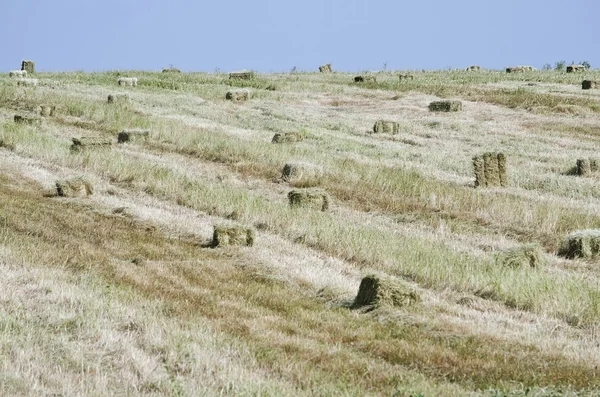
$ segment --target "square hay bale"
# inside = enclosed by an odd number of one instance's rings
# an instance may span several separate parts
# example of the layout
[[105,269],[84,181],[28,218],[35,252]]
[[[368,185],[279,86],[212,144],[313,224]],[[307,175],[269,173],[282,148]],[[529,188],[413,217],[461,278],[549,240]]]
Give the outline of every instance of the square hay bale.
[[125,104],[129,103],[129,96],[125,94],[109,94],[107,98],[107,103],[110,104]]
[[290,207],[295,208],[307,208],[319,211],[325,211],[329,208],[330,198],[328,194],[323,189],[312,189],[296,189],[289,192],[288,197]]
[[93,187],[91,183],[87,180],[81,177],[73,178],[73,179],[58,181],[55,183],[56,189],[56,195],[60,197],[83,198],[87,197],[93,194]]
[[26,124],[31,125],[38,126],[42,124],[42,120],[41,118],[36,116],[20,115],[15,115],[14,118],[14,123],[21,124]]
[[117,82],[119,86],[130,86],[134,87],[138,85],[138,78],[134,77],[122,77],[118,79]]
[[462,111],[463,107],[462,102],[457,100],[448,100],[444,101],[434,101],[429,104],[429,110],[433,112],[455,112]]
[[316,183],[324,175],[322,167],[306,162],[291,162],[284,165],[282,173],[282,179],[289,183]]
[[583,80],[582,85],[582,89],[585,90],[593,89],[597,88],[600,84],[598,81],[588,80]]
[[56,106],[52,105],[41,105],[40,108],[40,115],[44,117],[51,117],[53,116],[56,109]]
[[150,134],[150,129],[126,129],[118,134],[117,143],[125,143],[137,141],[146,141]]
[[563,242],[559,250],[558,254],[569,259],[581,258],[586,259],[596,259],[600,257],[600,229],[589,229],[585,230],[580,230],[569,234]]
[[35,62],[30,60],[23,60],[21,66],[21,70],[26,71],[27,71],[28,74],[32,74],[35,73]]
[[360,75],[362,76],[358,76],[354,77],[354,81],[355,83],[370,82],[376,82],[376,76],[370,75]]
[[587,176],[587,175],[591,174],[591,165],[589,159],[578,159],[576,163],[576,165],[577,175],[582,176]]
[[300,133],[294,132],[289,132],[287,133],[276,133],[273,137],[271,142],[274,143],[292,143],[299,142],[304,140],[304,136]]
[[373,133],[384,133],[397,134],[399,131],[399,124],[398,122],[382,120],[378,120],[374,125],[373,129]]
[[181,73],[181,70],[177,69],[179,68],[172,67],[168,67],[170,68],[166,68],[162,69],[162,73]]
[[76,152],[84,149],[91,148],[110,148],[113,143],[113,139],[102,137],[81,137],[79,138],[72,138],[72,142],[71,150]]
[[234,246],[232,245],[241,246],[253,246],[255,238],[255,233],[253,229],[239,225],[215,225],[213,233],[213,246],[215,247]]
[[487,152],[482,155],[474,156],[472,160],[474,169],[475,179],[475,187],[493,187],[500,186],[504,187],[508,186],[508,179],[506,159],[505,155],[502,153]]
[[322,73],[332,73],[332,68],[331,64],[327,64],[319,67],[319,71]]
[[569,73],[577,72],[581,72],[585,71],[585,66],[581,65],[568,65],[566,68],[566,72]]
[[246,70],[242,70],[244,71],[231,72],[229,75],[229,79],[247,80],[251,80],[255,77],[255,73],[252,71]]
[[15,79],[17,86],[34,87],[36,87],[38,84],[38,79],[28,78],[17,78],[19,79]]
[[498,171],[499,175],[498,175],[501,187],[507,187],[509,183],[507,170],[506,157],[503,153],[499,153],[497,154],[498,166]]
[[466,71],[480,71],[481,69],[481,67],[477,65],[473,65],[468,67],[467,66]]
[[414,75],[413,75],[409,73],[404,73],[406,74],[399,74],[399,79],[400,81],[405,80],[414,80]]
[[475,187],[486,187],[487,185],[485,174],[484,169],[485,171],[485,166],[483,156],[474,156],[472,160],[474,169],[475,177]]
[[407,284],[398,280],[387,277],[380,277],[376,275],[368,275],[361,280],[359,289],[353,304],[354,309],[366,306],[389,306],[402,307],[418,303],[422,300],[417,292]]
[[520,73],[532,71],[538,70],[537,69],[531,66],[521,65],[523,66],[518,66],[506,68],[506,72],[509,73]]
[[230,100],[236,102],[242,101],[246,101],[250,98],[250,94],[249,90],[234,90],[226,93],[226,100]]
[[536,268],[544,266],[546,263],[546,259],[543,251],[539,244],[532,243],[534,244],[526,244],[502,251],[496,257],[496,263],[503,266],[514,268],[526,267]]
[[496,186],[500,186],[498,159],[497,154],[489,152],[483,155],[484,166],[484,170],[485,178],[487,186],[493,187]]

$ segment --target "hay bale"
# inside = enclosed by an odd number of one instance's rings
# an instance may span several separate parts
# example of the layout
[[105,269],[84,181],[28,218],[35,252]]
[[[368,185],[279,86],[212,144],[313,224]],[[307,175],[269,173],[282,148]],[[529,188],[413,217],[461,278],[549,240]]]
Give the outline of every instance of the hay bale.
[[292,143],[299,142],[304,140],[304,136],[300,133],[294,132],[289,132],[287,133],[276,133],[273,137],[271,142],[274,143]]
[[138,78],[134,77],[122,77],[118,79],[117,82],[119,86],[137,86],[138,84]]
[[369,82],[376,82],[376,76],[368,75],[360,75],[362,76],[357,76],[354,78],[354,82],[356,83]]
[[27,78],[27,73],[29,73],[25,70],[15,70],[9,72],[9,77],[14,78]]
[[148,129],[126,129],[118,134],[117,143],[125,143],[137,141],[145,141],[149,138],[150,130]]
[[55,182],[57,196],[62,197],[67,197],[84,198],[93,194],[93,187],[91,183],[87,180],[81,177],[67,180],[59,181]]
[[72,138],[72,142],[71,151],[80,151],[87,148],[110,148],[113,143],[113,140],[109,138],[99,137],[82,137],[78,138]]
[[566,68],[566,72],[568,73],[577,72],[581,72],[585,71],[585,66],[581,65],[568,65]]
[[226,100],[230,100],[236,102],[242,101],[246,101],[250,98],[250,94],[249,90],[234,90],[226,93]]
[[304,162],[291,162],[285,164],[283,168],[282,175],[282,179],[287,182],[292,183],[298,183],[302,182],[306,183],[311,182],[315,182],[323,176],[323,169],[316,165]]
[[52,105],[41,105],[40,108],[40,115],[44,117],[51,117],[53,116],[56,109],[56,106]]
[[506,68],[506,72],[509,73],[520,73],[533,71],[537,70],[537,69],[531,66],[514,66],[516,67],[512,67]]
[[28,78],[19,78],[15,80],[18,87],[19,86],[29,86],[34,87],[38,85],[38,79]]
[[328,194],[323,189],[316,189],[297,189],[293,190],[288,193],[288,200],[291,208],[307,208],[319,211],[326,211],[329,207],[330,199]]
[[486,183],[488,187],[500,186],[499,170],[498,161],[498,157],[496,153],[487,152],[483,154],[484,167],[484,171]]
[[376,275],[368,275],[362,279],[359,289],[354,301],[353,306],[355,308],[366,306],[392,306],[401,307],[411,305],[420,302],[420,296],[408,285],[398,280],[386,277],[380,277]]
[[411,73],[407,73],[405,74],[399,74],[399,79],[400,81],[405,80],[414,80],[414,75],[410,74]]
[[241,246],[253,246],[255,238],[255,233],[253,229],[238,225],[220,225],[218,226],[214,226],[213,237],[213,247],[221,247],[234,245]]
[[600,84],[598,81],[588,80],[584,80],[582,83],[582,88],[583,90],[587,90],[597,88]]
[[455,112],[462,111],[463,107],[462,102],[457,100],[448,100],[444,101],[434,101],[429,104],[429,110],[433,112]]
[[480,71],[481,69],[481,67],[477,65],[473,65],[468,67],[467,66],[466,71]]
[[332,68],[331,64],[327,64],[319,67],[319,71],[322,73],[332,73]]
[[544,266],[546,263],[546,259],[543,251],[539,244],[532,243],[534,244],[526,244],[502,251],[496,257],[496,263],[500,265],[513,268],[526,267],[536,268]]
[[255,77],[255,73],[252,71],[246,70],[242,70],[244,71],[231,72],[229,75],[229,79],[248,80],[252,79]]
[[107,98],[107,103],[110,104],[125,104],[129,102],[129,96],[125,94],[109,94]]
[[38,126],[42,124],[42,119],[36,116],[20,115],[15,115],[14,118],[14,123],[21,124],[36,125]]
[[475,187],[486,187],[487,185],[485,174],[484,169],[485,171],[485,166],[483,156],[474,156],[472,160],[474,168],[475,178]]
[[487,152],[482,155],[474,156],[472,160],[475,174],[475,187],[491,187],[500,186],[504,187],[508,186],[508,180],[506,158],[504,154],[502,153]]
[[588,159],[578,159],[576,163],[577,175],[582,176],[586,176],[590,174],[592,172],[590,160]]
[[373,129],[373,133],[384,133],[397,134],[399,131],[399,124],[398,122],[382,120],[378,120],[374,125]]
[[27,71],[28,74],[32,74],[35,73],[35,62],[30,60],[24,60],[22,61],[21,70],[26,71]]
[[590,229],[586,230],[582,230],[571,233],[567,237],[563,242],[559,250],[559,255],[563,256],[569,259],[579,258],[590,259],[596,259],[600,257],[600,229]]
[[501,187],[507,187],[508,185],[508,178],[506,160],[506,156],[502,153],[498,153],[497,155],[498,167],[498,175]]
[[181,70],[177,69],[179,68],[172,67],[168,67],[170,68],[166,68],[162,69],[162,73],[181,73]]

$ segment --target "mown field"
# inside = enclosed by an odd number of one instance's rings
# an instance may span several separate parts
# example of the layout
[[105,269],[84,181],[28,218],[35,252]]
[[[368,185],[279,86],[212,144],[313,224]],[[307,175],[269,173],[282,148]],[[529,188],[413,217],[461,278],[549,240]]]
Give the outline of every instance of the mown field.
[[[252,80],[230,80],[225,74],[126,72],[94,73],[36,73],[38,87],[19,86],[7,75],[0,77],[0,288],[1,395],[354,396],[600,396],[600,265],[597,260],[569,259],[557,254],[567,235],[576,230],[600,229],[600,172],[585,177],[572,175],[577,159],[600,157],[600,89],[581,90],[582,79],[600,80],[600,71],[576,73],[541,71],[520,73],[447,71],[413,72],[414,80],[399,80],[397,73],[376,73],[377,82],[354,83],[354,73],[257,74]],[[363,277],[371,274],[397,283],[420,297],[411,305],[382,304],[358,308],[352,305]],[[472,158],[487,151],[506,154],[509,187],[475,188]],[[255,230],[254,246],[212,247],[214,225],[240,225]],[[289,207],[288,191],[308,187],[321,188],[331,197],[328,210]],[[501,259],[506,250],[534,243],[542,253],[542,266],[507,266]],[[94,188],[89,198],[50,197],[57,181],[84,177]],[[314,178],[290,182],[281,177],[285,163],[312,163],[324,172]],[[115,141],[112,146],[71,151],[72,138],[101,137]],[[56,106],[55,113],[38,124],[14,123],[14,115],[36,115],[40,105]],[[463,101],[463,111],[447,113],[429,112],[428,103],[443,98]],[[148,139],[117,145],[117,133],[130,128],[149,129]],[[374,122],[381,119],[399,122],[399,133],[372,134]],[[250,90],[249,101],[226,101],[226,92],[241,88]],[[275,133],[298,133],[303,141],[272,144]],[[137,87],[117,86],[118,77],[138,77]],[[107,95],[128,94],[128,102],[107,104]]]

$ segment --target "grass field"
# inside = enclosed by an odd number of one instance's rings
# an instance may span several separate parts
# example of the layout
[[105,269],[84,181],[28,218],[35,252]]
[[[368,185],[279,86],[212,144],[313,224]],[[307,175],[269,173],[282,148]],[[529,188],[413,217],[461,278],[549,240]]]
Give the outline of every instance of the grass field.
[[[519,73],[447,71],[413,72],[414,80],[398,80],[398,73],[376,73],[377,82],[354,83],[354,75],[305,73],[257,75],[251,80],[229,80],[226,74],[187,73],[183,74],[132,71],[97,73],[37,73],[38,87],[17,86],[9,76],[0,77],[0,268],[5,287],[0,290],[0,340],[1,352],[0,395],[82,395],[405,396],[600,396],[600,267],[597,260],[567,259],[556,255],[566,236],[575,230],[600,228],[600,172],[583,177],[572,174],[578,159],[600,157],[600,89],[581,90],[582,79],[600,80],[600,71],[573,73],[543,71]],[[395,281],[418,293],[419,303],[406,306],[379,305],[355,309],[352,304],[362,278],[370,273]],[[472,158],[485,152],[503,152],[508,160],[509,187],[475,188]],[[213,225],[250,226],[256,233],[253,246],[212,247]],[[292,188],[320,187],[331,197],[328,211],[289,207],[287,195]],[[508,250],[533,243],[542,250],[542,266],[505,266],[502,259]],[[81,177],[93,184],[93,195],[82,198],[50,197],[57,181]],[[311,164],[323,172],[294,182],[281,177],[287,163]],[[55,114],[38,124],[14,123],[13,115],[34,115],[42,104],[56,106]],[[71,151],[72,137],[109,137],[114,145]],[[450,113],[429,112],[428,103],[442,99],[461,100],[464,110]],[[150,130],[148,139],[117,145],[117,133],[136,127]],[[380,119],[399,122],[398,134],[372,134],[373,124]],[[298,133],[304,140],[291,143],[270,143],[275,133]],[[249,89],[249,101],[226,101],[228,90]],[[138,87],[119,87],[118,77],[139,77]],[[128,102],[106,103],[110,94],[127,94]]]

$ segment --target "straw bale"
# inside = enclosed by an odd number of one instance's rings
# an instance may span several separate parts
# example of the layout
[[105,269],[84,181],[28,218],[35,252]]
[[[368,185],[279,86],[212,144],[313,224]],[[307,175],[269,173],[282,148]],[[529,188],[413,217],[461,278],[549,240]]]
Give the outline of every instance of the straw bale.
[[563,242],[559,250],[559,255],[563,256],[569,259],[579,258],[588,259],[598,259],[600,256],[600,229],[588,229],[586,230],[580,230],[569,234]]
[[272,141],[272,143],[293,143],[303,141],[304,137],[301,133],[293,132],[290,132],[286,133],[277,133],[273,136]]
[[568,65],[566,68],[566,72],[568,73],[577,72],[581,72],[585,71],[585,66],[581,65]]
[[81,177],[65,180],[55,182],[57,196],[62,197],[73,197],[84,198],[93,194],[93,187],[91,183],[87,180]]
[[53,116],[56,109],[56,106],[52,105],[41,105],[40,108],[40,115],[44,117],[49,117]]
[[237,102],[240,101],[246,101],[250,98],[250,94],[249,90],[242,89],[244,90],[236,90],[230,91],[226,93],[226,100],[229,100]]
[[331,64],[327,64],[319,67],[319,71],[322,73],[330,73],[332,72],[332,68]]
[[26,71],[29,73],[27,74],[31,74],[35,73],[35,62],[30,60],[24,60],[22,61],[21,70]]
[[253,229],[239,225],[215,225],[213,233],[213,247],[219,247],[230,246],[234,245],[239,246],[253,246],[255,238],[255,233]]
[[411,305],[421,301],[420,297],[415,290],[405,283],[390,277],[382,277],[375,275],[368,275],[362,279],[358,292],[353,303],[353,307],[357,308],[365,306],[392,306],[401,307]]
[[307,208],[319,211],[325,211],[329,208],[330,198],[328,194],[323,189],[316,189],[296,189],[289,192],[288,197],[290,207],[295,208]]
[[497,263],[503,266],[515,268],[524,267],[528,267],[535,268],[544,266],[546,263],[546,259],[543,251],[539,244],[532,243],[534,244],[526,244],[502,251],[496,257],[496,263]]
[[285,164],[283,168],[282,175],[282,179],[287,182],[291,183],[310,182],[315,182],[323,176],[323,169],[316,165],[304,162],[291,162]]
[[373,130],[374,133],[384,133],[397,134],[399,131],[399,124],[398,122],[382,120],[378,120],[374,125]]
[[462,102],[457,100],[447,100],[443,101],[434,101],[429,104],[429,110],[433,112],[455,112],[462,111],[463,107]]
[[245,70],[243,71],[231,72],[229,75],[229,79],[248,80],[252,79],[255,77],[255,73],[252,71]]
[[578,159],[576,165],[577,171],[577,175],[582,176],[586,176],[588,175],[592,172],[590,160],[588,159]]

